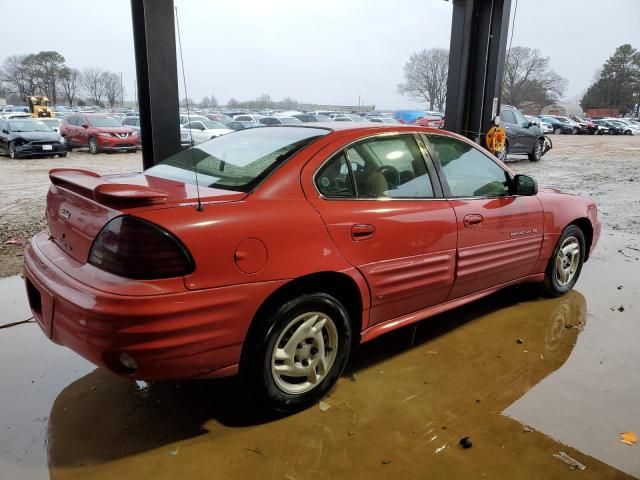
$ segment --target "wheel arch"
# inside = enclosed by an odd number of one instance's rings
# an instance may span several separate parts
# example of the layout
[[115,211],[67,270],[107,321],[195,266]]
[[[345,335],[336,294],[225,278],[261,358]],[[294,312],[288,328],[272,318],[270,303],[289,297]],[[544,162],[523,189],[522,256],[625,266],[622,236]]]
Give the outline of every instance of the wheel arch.
[[349,315],[350,322],[352,326],[353,345],[360,343],[360,335],[363,329],[363,308],[368,303],[368,298],[363,298],[362,285],[350,275],[342,272],[325,271],[305,275],[292,280],[281,286],[269,295],[259,308],[251,321],[243,346],[240,361],[242,366],[248,356],[249,347],[257,340],[256,335],[262,322],[268,314],[276,309],[281,305],[305,293],[322,292],[333,296],[342,303]]
[[584,235],[586,244],[585,247],[585,256],[584,261],[588,260],[591,247],[593,239],[593,227],[590,220],[584,217],[573,220],[569,225],[574,225],[581,229]]

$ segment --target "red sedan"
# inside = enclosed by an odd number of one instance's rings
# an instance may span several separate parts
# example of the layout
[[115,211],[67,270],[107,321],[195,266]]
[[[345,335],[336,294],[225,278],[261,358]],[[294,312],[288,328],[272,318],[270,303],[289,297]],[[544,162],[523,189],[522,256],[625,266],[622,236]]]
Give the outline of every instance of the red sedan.
[[60,126],[60,135],[65,138],[69,150],[80,147],[87,147],[92,154],[96,154],[102,151],[110,152],[115,151],[127,151],[132,152],[140,148],[140,139],[135,128],[121,125],[115,118],[102,114],[73,114],[64,118]]
[[308,405],[326,393],[341,373],[354,345],[482,297],[510,285],[523,282],[540,282],[547,295],[560,296],[573,287],[601,232],[592,200],[539,187],[531,177],[514,174],[489,153],[463,137],[443,131],[408,125],[342,123],[243,130],[208,141],[174,156],[140,174],[101,177],[93,172],[74,169],[52,169],[46,212],[48,230],[35,236],[26,250],[24,271],[31,310],[47,336],[100,366],[126,376],[148,380],[217,377],[242,374],[264,402],[276,410],[291,411]]

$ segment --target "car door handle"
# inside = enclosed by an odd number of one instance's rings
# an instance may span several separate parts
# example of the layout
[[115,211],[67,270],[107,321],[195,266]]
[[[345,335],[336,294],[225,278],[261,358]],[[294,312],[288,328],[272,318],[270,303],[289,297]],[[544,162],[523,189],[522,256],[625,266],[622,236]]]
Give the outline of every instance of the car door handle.
[[465,215],[463,222],[465,227],[468,228],[473,228],[478,227],[482,224],[483,220],[483,219],[482,215],[476,214]]
[[357,241],[365,240],[371,238],[375,233],[375,226],[368,224],[354,224],[351,228],[351,234],[352,240]]

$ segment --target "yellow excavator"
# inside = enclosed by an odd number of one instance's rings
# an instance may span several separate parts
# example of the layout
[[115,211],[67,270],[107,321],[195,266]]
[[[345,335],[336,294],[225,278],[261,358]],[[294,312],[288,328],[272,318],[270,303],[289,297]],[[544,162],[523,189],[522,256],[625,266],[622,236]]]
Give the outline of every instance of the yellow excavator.
[[49,99],[44,96],[28,96],[27,99],[32,117],[37,118],[50,118],[55,117],[55,113],[54,113],[49,106]]

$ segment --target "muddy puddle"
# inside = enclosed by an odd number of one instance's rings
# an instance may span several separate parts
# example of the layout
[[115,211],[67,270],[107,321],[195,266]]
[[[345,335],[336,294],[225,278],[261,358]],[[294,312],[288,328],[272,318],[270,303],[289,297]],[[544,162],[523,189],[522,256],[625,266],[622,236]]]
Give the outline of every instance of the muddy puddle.
[[[287,418],[267,418],[254,406],[238,402],[233,381],[166,382],[151,385],[120,378],[87,363],[73,353],[46,340],[34,323],[0,329],[0,478],[53,478],[57,479],[118,478],[322,479],[337,478],[565,478],[576,473],[586,478],[625,478],[623,472],[640,477],[639,445],[630,447],[618,441],[620,431],[640,431],[640,381],[637,314],[640,289],[638,238],[605,231],[596,255],[587,263],[576,290],[559,299],[540,299],[532,287],[514,287],[475,303],[390,334],[357,349],[347,372],[323,403]],[[28,317],[20,278],[0,279],[0,295],[7,306],[0,325]],[[552,455],[561,451],[588,467],[577,473]],[[473,446],[463,450],[457,442],[468,435]]]

